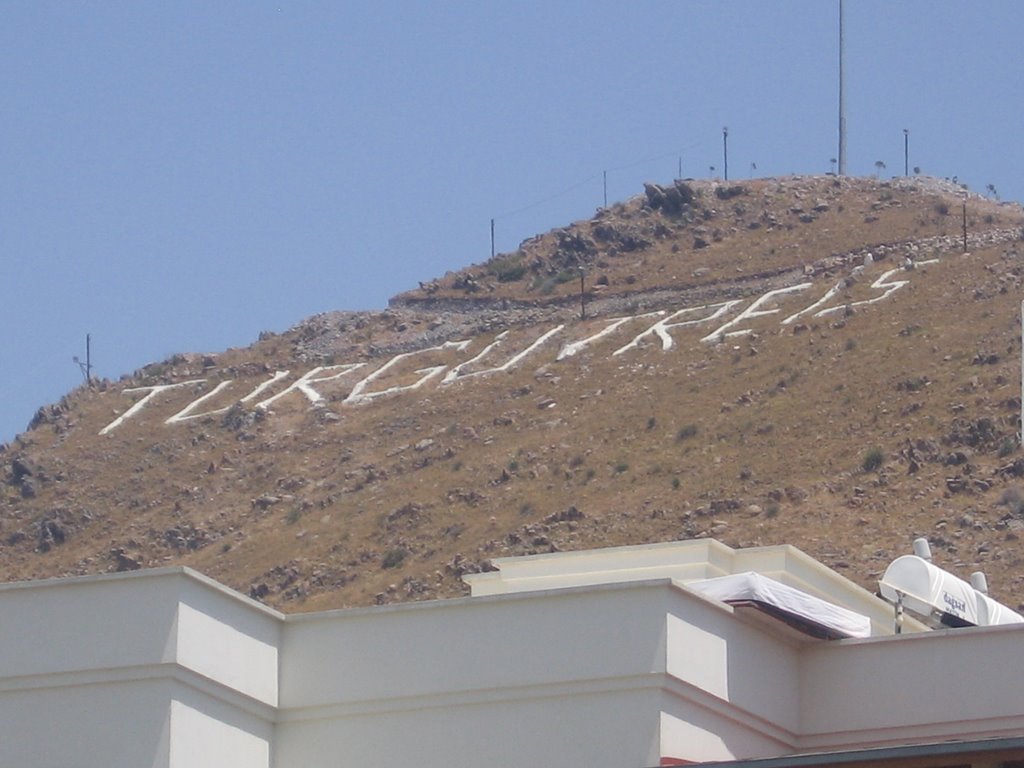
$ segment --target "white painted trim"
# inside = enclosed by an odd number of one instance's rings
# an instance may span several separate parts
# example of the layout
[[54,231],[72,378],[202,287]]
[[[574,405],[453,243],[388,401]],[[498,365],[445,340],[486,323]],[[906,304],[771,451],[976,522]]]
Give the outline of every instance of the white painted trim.
[[85,686],[119,684],[128,684],[145,681],[171,681],[181,684],[269,722],[277,721],[278,708],[201,674],[177,662],[163,662],[150,664],[69,671],[0,678],[0,693],[55,689]]
[[343,717],[396,713],[510,702],[593,695],[631,691],[662,689],[665,672],[652,672],[646,674],[592,679],[569,682],[560,682],[447,692],[433,692],[417,695],[369,699],[339,703],[284,707],[278,715],[278,722],[295,722]]

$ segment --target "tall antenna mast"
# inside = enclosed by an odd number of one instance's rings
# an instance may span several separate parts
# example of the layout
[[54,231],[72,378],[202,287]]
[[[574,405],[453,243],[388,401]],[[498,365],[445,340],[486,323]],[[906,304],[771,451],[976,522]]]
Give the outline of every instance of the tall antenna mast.
[[838,160],[838,175],[846,175],[846,118],[845,95],[845,49],[844,26],[844,5],[843,0],[839,0],[839,137]]
[[72,358],[73,362],[79,365],[81,371],[86,381],[87,386],[91,387],[91,372],[92,368],[91,359],[91,334],[86,333],[86,359],[83,363],[77,355]]

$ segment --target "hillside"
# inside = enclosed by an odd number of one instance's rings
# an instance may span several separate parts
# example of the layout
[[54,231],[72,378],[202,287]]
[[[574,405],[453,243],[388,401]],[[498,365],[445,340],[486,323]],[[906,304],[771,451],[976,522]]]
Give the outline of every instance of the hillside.
[[723,183],[690,181],[656,187],[581,221],[525,241],[517,251],[431,280],[393,299],[387,311],[321,313],[281,335],[267,334],[251,346],[214,355],[179,355],[121,378],[78,389],[38,412],[30,429],[0,451],[0,579],[14,580],[185,563],[287,612],[462,595],[461,576],[499,556],[711,536],[733,546],[792,543],[868,588],[917,534],[929,536],[939,564],[960,574],[984,569],[994,597],[1014,607],[1024,602],[1024,454],[1018,449],[1024,213],[1020,207],[967,194],[968,252],[962,250],[962,190],[941,180],[799,177]]

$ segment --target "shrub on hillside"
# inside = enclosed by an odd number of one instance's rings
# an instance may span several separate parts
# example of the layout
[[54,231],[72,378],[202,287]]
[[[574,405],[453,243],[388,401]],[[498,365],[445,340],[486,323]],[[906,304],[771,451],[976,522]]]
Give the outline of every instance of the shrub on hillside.
[[861,467],[864,472],[871,472],[880,468],[883,464],[885,460],[885,456],[882,450],[877,447],[873,447],[866,452],[862,458]]
[[384,569],[394,568],[400,566],[404,561],[408,553],[403,548],[396,548],[387,551],[384,555],[381,564]]
[[697,424],[688,424],[679,429],[677,433],[677,441],[682,441],[693,437],[697,435],[699,431]]
[[1020,517],[1024,512],[1024,497],[1018,487],[1009,487],[1003,491],[998,504],[1007,508],[1009,512]]
[[488,263],[488,270],[501,282],[514,282],[522,279],[525,275],[527,268],[520,253],[497,256],[492,261]]
[[574,269],[566,269],[561,271],[554,276],[554,279],[557,284],[563,284],[571,281],[577,278],[580,273]]

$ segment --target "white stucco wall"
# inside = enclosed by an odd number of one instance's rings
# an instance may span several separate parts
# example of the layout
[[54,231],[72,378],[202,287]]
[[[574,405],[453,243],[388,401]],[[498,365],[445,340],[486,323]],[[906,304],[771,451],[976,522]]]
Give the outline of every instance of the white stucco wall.
[[[753,571],[820,598],[843,606],[870,617],[875,635],[893,634],[893,609],[873,594],[792,546],[782,545],[735,549],[712,539],[699,539],[655,544],[495,559],[496,571],[464,576],[474,596],[515,593],[663,578],[670,578],[683,583]],[[904,631],[922,631],[927,628],[909,616],[904,621]]]
[[[591,559],[606,580],[614,562],[642,561],[638,572],[624,571],[621,583],[509,592],[490,596],[285,617],[184,568],[0,587],[0,765],[91,768],[311,768],[412,762],[421,768],[446,768],[480,761],[496,767],[578,764],[594,768],[655,766],[663,757],[689,761],[746,759],[820,750],[1011,735],[1024,731],[1024,625],[829,642],[810,640],[766,617],[707,600],[668,578],[640,581],[654,554],[597,552]],[[797,582],[818,579],[820,567],[795,550],[751,553],[766,568],[780,568]],[[568,563],[537,561],[556,580],[589,558],[581,554]],[[719,545],[702,545],[717,569],[729,553]]]
[[[501,765],[528,765],[519,739],[508,740],[509,712],[525,722],[550,752],[548,758],[595,766],[654,765],[663,755],[692,760],[723,760],[783,754],[793,749],[799,724],[799,643],[767,635],[754,624],[737,618],[732,609],[697,596],[667,580],[521,594],[289,618],[284,629],[281,690],[282,721],[277,730],[277,766],[319,766],[311,744],[331,743],[330,753],[345,765],[373,754],[439,766],[451,764],[453,746]],[[446,711],[459,734],[437,746],[430,734]],[[628,712],[629,729],[622,733],[618,727]],[[511,751],[502,754],[500,745],[508,743]]]
[[663,757],[691,762],[718,761],[778,756],[792,752],[797,741],[800,696],[798,676],[800,651],[806,643],[789,633],[769,633],[760,619],[752,621],[732,608],[673,584],[669,594],[666,624],[668,676],[660,716],[660,752]]
[[[732,608],[677,590],[673,592],[667,621],[668,656],[667,671],[676,680],[717,700],[706,705],[714,711],[723,712],[722,704],[728,704],[727,714],[715,722],[715,731],[727,741],[737,739],[742,731],[752,737],[741,743],[751,745],[710,759],[742,759],[785,753],[794,743],[800,724],[799,657],[805,644],[766,633],[755,624],[738,619]],[[707,697],[690,693],[688,698],[696,702],[707,702]]]
[[715,577],[732,573],[734,549],[711,539],[622,547],[497,559],[493,562],[500,570],[464,576],[474,596],[502,594],[665,578],[672,578],[683,581]]
[[650,674],[664,670],[664,583],[493,598],[452,600],[290,617],[284,628],[281,671],[281,705],[286,708],[313,706],[333,701],[354,702],[536,685]]
[[0,586],[0,765],[124,768],[182,766],[198,768],[268,768],[273,715],[277,699],[277,650],[280,616],[195,573],[179,568]]
[[728,723],[727,714],[692,706],[679,707],[679,700],[666,702],[659,716],[660,740],[660,757],[688,763],[701,762],[728,761],[744,755],[773,756],[788,753],[777,741],[761,733],[745,729],[733,728],[722,729],[723,722]]
[[309,719],[286,720],[278,726],[274,768],[313,768],[320,766],[355,768],[377,765],[409,765],[437,767],[484,765],[496,768],[530,768],[534,766],[575,765],[596,767],[641,768],[659,764],[657,691],[621,689],[589,692],[547,691],[548,695],[512,695],[456,700],[441,698],[432,706],[424,700],[407,709],[397,707],[373,713]]
[[179,580],[175,662],[206,677],[269,706],[276,706],[278,701],[279,646],[283,616],[195,575]]
[[34,686],[14,690],[8,681],[0,680],[0,765],[39,768],[168,768],[170,683],[160,680],[139,680],[120,682],[71,683],[53,679],[48,687],[37,680]]
[[[443,766],[485,756],[494,765],[528,765],[527,753],[544,763],[598,759],[590,765],[647,765],[657,749],[658,689],[665,662],[664,638],[666,583],[406,605],[373,610],[343,611],[292,618],[285,624],[282,649],[281,686],[282,723],[278,726],[276,766],[365,765],[369,756]],[[312,744],[328,745],[318,757]]]
[[[2,652],[0,656],[0,678],[70,671],[78,671],[163,663],[173,659],[175,648],[175,622],[178,586],[171,580],[160,578],[133,579],[95,577],[87,579],[66,579],[0,586],[0,615],[4,626]],[[32,628],[28,631],[9,631],[17,627]]]
[[956,738],[983,738],[1016,735],[1024,731],[1024,624],[994,627],[947,630],[885,638],[810,645],[802,655],[800,668],[802,749],[839,748],[866,743],[883,744]]
[[184,690],[179,685],[170,704],[169,768],[271,768],[270,755],[273,738],[273,724],[270,720],[261,718],[207,696],[197,695],[194,691]]

